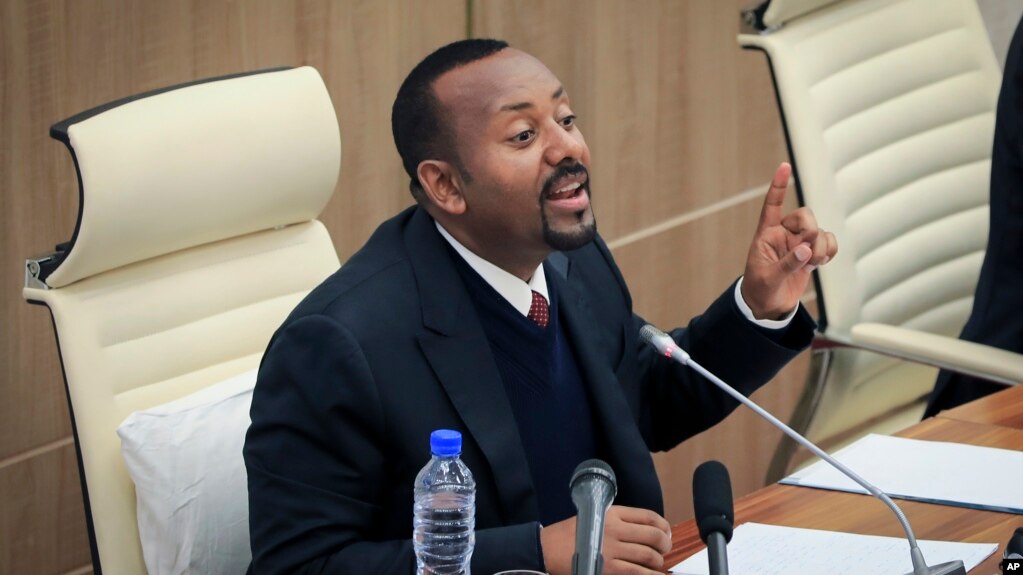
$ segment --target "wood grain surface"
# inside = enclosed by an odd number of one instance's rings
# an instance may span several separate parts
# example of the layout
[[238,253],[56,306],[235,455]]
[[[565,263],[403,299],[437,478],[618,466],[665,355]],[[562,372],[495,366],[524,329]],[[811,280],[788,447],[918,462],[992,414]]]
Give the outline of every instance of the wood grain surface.
[[[903,537],[904,533],[896,518],[888,508],[871,496],[810,488],[775,484],[735,501],[735,525],[752,522],[864,534]],[[906,515],[918,539],[995,543],[1000,545],[995,554],[980,564],[974,572],[982,574],[997,573],[1005,543],[1022,521],[1019,515],[900,500],[895,501]],[[981,423],[940,418],[928,419],[896,435],[902,437],[953,442],[1023,451],[1023,430]],[[693,519],[673,526],[673,549],[666,557],[665,567],[671,567],[704,547]],[[978,469],[976,473],[977,481],[983,481],[984,476],[998,471]],[[1015,409],[1023,409],[1023,401],[1014,398]]]
[[1023,429],[1023,391],[1023,385],[1017,385],[1001,392],[979,399],[967,404],[939,413],[938,417],[963,421],[989,424],[1018,429]]

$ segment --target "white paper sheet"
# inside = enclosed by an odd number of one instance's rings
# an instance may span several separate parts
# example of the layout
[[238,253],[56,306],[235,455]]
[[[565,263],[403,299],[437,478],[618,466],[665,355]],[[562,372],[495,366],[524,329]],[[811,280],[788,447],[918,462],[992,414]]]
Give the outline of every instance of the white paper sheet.
[[[728,558],[729,572],[744,575],[902,575],[912,572],[908,541],[900,538],[860,535],[829,531],[795,528],[753,523],[746,523],[737,527],[728,546]],[[968,572],[997,550],[997,544],[944,542],[917,540],[926,561],[931,566],[957,559],[962,560]],[[672,573],[688,575],[709,575],[707,551],[703,549],[670,569]]]
[[[862,477],[892,497],[995,511],[1023,514],[1023,490],[1020,479],[1023,475],[1023,452],[945,442],[929,441],[870,434],[836,453],[836,458]],[[866,493],[860,486],[823,461],[818,462],[783,479],[782,483],[844,491]]]

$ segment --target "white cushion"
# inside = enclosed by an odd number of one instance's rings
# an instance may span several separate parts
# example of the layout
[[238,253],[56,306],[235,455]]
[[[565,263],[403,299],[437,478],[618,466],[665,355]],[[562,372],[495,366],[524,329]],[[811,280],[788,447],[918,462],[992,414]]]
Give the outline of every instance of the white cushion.
[[247,479],[242,454],[245,433],[250,423],[249,410],[257,370],[253,369],[174,401],[129,415],[117,430],[122,442],[122,453],[136,488],[138,525],[146,568],[151,575],[195,573],[243,574],[251,558],[248,528]]

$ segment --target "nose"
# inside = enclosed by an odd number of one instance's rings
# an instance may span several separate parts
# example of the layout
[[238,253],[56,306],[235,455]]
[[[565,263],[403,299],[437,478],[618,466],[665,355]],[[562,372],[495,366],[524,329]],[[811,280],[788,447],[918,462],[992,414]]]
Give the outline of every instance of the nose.
[[580,161],[586,148],[585,142],[577,127],[570,130],[559,124],[555,124],[553,128],[545,151],[546,159],[549,165],[554,166],[561,164],[562,162],[575,163]]

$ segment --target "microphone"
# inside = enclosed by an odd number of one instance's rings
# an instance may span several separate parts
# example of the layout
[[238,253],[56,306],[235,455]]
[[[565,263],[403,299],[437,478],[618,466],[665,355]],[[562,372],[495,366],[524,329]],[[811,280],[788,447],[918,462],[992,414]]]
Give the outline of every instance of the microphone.
[[709,575],[728,575],[726,544],[732,538],[734,519],[733,501],[729,475],[725,466],[717,461],[707,461],[699,466],[695,471],[693,479],[693,497],[695,516],[701,539],[706,543],[708,549],[709,567]]
[[1005,550],[1003,553],[1003,559],[1019,560],[1023,559],[1023,527],[1021,527],[1016,529],[1006,546]]
[[605,515],[617,492],[616,476],[608,464],[598,459],[591,459],[578,464],[570,481],[571,496],[577,510],[576,537],[576,550],[573,556],[572,569],[573,575],[601,575],[603,568],[602,547]]
[[967,575],[962,560],[957,560],[930,567],[926,563],[907,519],[901,509],[883,492],[759,406],[693,360],[688,353],[680,349],[671,337],[648,323],[640,331],[640,338],[651,345],[660,353],[689,367],[713,383],[723,391],[749,408],[804,447],[840,471],[888,506],[897,517],[906,534],[910,547],[910,552],[913,569],[908,575]]

